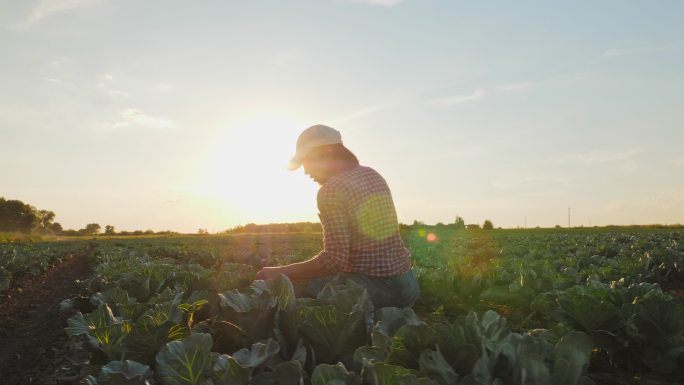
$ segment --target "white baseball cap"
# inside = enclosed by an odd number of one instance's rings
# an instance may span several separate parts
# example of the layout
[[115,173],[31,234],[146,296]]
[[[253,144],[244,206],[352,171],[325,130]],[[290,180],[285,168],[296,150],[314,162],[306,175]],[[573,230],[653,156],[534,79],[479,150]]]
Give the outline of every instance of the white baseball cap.
[[325,145],[336,144],[342,144],[342,141],[340,132],[330,127],[318,124],[310,127],[306,129],[299,135],[296,146],[296,153],[288,163],[288,170],[296,170],[301,166],[303,158],[306,157],[313,148]]

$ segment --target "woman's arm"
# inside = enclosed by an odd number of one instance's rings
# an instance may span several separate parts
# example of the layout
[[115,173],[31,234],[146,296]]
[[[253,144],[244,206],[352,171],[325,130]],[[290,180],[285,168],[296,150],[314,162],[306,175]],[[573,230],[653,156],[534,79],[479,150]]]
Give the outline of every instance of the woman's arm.
[[278,267],[265,267],[258,272],[257,273],[255,279],[259,279],[268,280],[274,278],[280,273],[284,274],[292,280],[308,279],[320,277],[328,274],[328,273],[318,258],[318,255],[306,261],[300,262]]

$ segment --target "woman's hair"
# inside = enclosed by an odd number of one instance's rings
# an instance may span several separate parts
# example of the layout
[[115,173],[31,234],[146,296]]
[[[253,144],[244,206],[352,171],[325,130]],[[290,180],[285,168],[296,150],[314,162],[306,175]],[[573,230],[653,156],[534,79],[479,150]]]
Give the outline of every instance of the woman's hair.
[[329,159],[339,164],[349,164],[358,166],[359,162],[356,156],[348,149],[344,145],[340,144],[332,144],[317,147],[311,150],[310,154],[311,154],[317,157],[321,157]]

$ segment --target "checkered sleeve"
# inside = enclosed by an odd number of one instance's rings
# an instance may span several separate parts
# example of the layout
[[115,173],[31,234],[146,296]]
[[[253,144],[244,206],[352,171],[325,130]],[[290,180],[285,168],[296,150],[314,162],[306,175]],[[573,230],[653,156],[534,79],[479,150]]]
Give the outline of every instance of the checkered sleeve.
[[323,187],[318,192],[317,201],[319,212],[319,216],[323,229],[323,250],[318,254],[318,258],[329,273],[335,273],[351,271],[350,250],[350,223],[345,204],[345,200],[342,196],[342,192],[336,189],[330,189]]

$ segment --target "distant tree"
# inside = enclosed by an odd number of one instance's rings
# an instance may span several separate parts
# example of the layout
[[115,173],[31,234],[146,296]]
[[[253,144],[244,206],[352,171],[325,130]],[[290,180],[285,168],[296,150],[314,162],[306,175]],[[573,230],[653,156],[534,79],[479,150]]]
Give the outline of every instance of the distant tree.
[[439,227],[443,227],[445,226],[444,223],[440,222],[439,222],[434,226]]
[[104,234],[107,235],[114,235],[116,234],[115,227],[111,225],[106,225],[105,228]]
[[144,234],[147,235],[152,235],[156,233],[153,230],[149,229],[145,231]]
[[208,233],[207,229],[199,228],[197,232],[197,234],[202,235],[207,235]]
[[480,229],[480,225],[478,224],[467,224],[466,227],[468,229],[477,230],[475,229]]
[[55,222],[51,224],[49,230],[54,234],[60,235],[63,231],[62,225],[60,223],[56,222]]
[[489,220],[485,220],[482,227],[485,230],[492,230],[494,228],[493,223]]
[[465,228],[465,223],[463,218],[459,216],[456,216],[454,224],[457,229],[460,229]]
[[38,221],[38,230],[42,232],[48,232],[52,223],[54,222],[55,214],[54,212],[45,210],[38,210],[36,214]]
[[101,228],[100,224],[94,223],[90,223],[92,224],[87,224],[85,228],[83,229],[82,230],[83,235],[94,235],[100,232]]
[[0,198],[0,231],[17,232],[29,233],[35,228],[41,225],[35,208],[18,200],[5,200],[4,198]]
[[424,226],[425,225],[424,222],[416,220],[415,219],[412,225],[412,226],[416,227],[420,226]]

